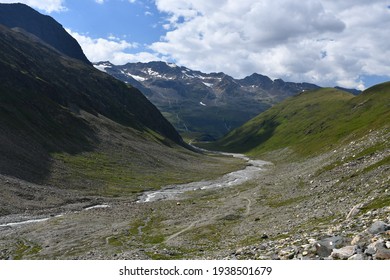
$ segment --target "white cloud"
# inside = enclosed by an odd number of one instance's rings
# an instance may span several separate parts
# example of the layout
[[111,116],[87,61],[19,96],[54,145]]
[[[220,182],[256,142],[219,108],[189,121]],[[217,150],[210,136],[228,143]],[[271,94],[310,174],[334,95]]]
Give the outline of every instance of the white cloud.
[[390,75],[390,65],[387,60],[390,55],[390,41],[385,34],[390,28],[390,12],[388,1],[378,0],[369,1],[363,0],[348,0],[344,1],[330,0],[280,0],[276,1],[262,0],[253,1],[249,0],[155,0],[157,8],[168,15],[166,27],[168,30],[162,41],[152,44],[151,49],[183,65],[204,71],[222,71],[239,78],[256,72],[291,81],[305,81],[317,83],[321,85],[336,85],[362,88],[361,75]]
[[102,4],[106,1],[104,0],[95,0],[95,2],[99,4]]
[[133,54],[129,53],[129,51],[140,46],[136,43],[130,43],[124,40],[122,40],[112,35],[107,38],[93,38],[74,32],[67,30],[78,42],[81,46],[85,54],[90,61],[94,62],[105,61],[109,61],[113,63],[118,65],[125,64],[129,62],[146,62],[154,60],[160,60],[162,59],[155,54],[147,52],[141,52]]
[[2,0],[1,3],[23,3],[32,7],[35,8],[48,12],[48,13],[55,12],[65,11],[66,9],[64,5],[65,0],[16,0],[18,1],[13,0],[7,1],[9,0]]

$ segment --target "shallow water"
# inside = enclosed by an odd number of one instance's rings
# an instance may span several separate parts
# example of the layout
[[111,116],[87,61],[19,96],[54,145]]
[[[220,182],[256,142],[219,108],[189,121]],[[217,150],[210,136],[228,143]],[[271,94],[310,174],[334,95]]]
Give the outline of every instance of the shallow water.
[[244,159],[248,164],[244,169],[232,172],[225,175],[217,179],[213,180],[193,182],[185,184],[171,185],[165,187],[158,191],[154,191],[144,192],[139,198],[138,203],[142,203],[155,201],[166,200],[171,200],[176,198],[182,194],[188,191],[192,191],[212,189],[231,187],[239,185],[256,177],[264,168],[264,166],[271,163],[265,161],[259,160],[252,160],[245,156],[240,154],[230,154],[224,153],[222,154]]
[[[66,214],[59,214],[59,215],[48,217],[42,218],[38,218],[21,221],[16,222],[12,222],[1,224],[0,223],[0,228],[3,227],[13,227],[18,226],[35,223],[44,222],[50,219],[64,216]],[[96,205],[89,207],[83,209],[82,212],[83,211],[87,211],[92,209],[105,208],[109,208],[110,206],[106,204],[102,205]],[[77,213],[82,211],[77,211],[71,213]]]

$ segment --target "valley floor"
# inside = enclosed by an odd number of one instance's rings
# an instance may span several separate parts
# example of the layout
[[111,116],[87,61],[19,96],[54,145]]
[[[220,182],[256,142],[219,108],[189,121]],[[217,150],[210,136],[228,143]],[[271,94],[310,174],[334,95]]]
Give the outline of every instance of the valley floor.
[[[124,197],[82,196],[73,191],[34,185],[4,176],[0,177],[0,184],[7,187],[8,193],[2,188],[3,203],[9,193],[19,192],[20,196],[28,196],[31,191],[43,194],[31,197],[31,211],[27,208],[0,216],[0,259],[325,259],[329,258],[378,259],[390,259],[390,168],[389,164],[390,150],[387,144],[389,131],[371,132],[361,139],[336,148],[331,152],[301,161],[289,162],[283,160],[292,152],[287,149],[268,154],[265,160],[275,163],[259,171],[254,178],[239,185],[221,189],[190,191],[171,200],[137,203],[137,197]],[[46,219],[41,221],[22,224],[11,224],[17,221],[27,221],[34,219]],[[46,206],[37,209],[39,202]],[[372,149],[378,145],[383,148]]]

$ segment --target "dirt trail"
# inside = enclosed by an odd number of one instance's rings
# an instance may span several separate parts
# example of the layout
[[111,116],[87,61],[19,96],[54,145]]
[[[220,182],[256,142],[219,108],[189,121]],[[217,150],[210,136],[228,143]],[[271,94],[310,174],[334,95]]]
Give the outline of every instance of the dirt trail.
[[195,227],[198,223],[199,224],[203,222],[207,222],[209,223],[213,220],[220,216],[223,216],[220,214],[218,214],[210,218],[206,219],[202,219],[192,222],[189,226],[178,232],[170,236],[166,239],[165,239],[164,243],[168,243],[171,240],[188,231]]
[[244,215],[247,216],[250,214],[252,202],[251,201],[249,198],[243,198],[248,202],[246,206],[246,211]]

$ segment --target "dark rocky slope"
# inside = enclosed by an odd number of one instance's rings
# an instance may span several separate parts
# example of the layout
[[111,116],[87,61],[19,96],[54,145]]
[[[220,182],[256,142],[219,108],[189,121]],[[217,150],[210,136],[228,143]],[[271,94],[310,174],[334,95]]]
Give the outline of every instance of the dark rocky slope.
[[84,62],[88,64],[91,64],[84,54],[81,48],[75,39],[65,31],[63,27],[51,17],[43,15],[26,5],[18,3],[19,4],[0,4],[0,24],[12,28],[25,31],[35,36],[44,42],[66,55]]
[[96,136],[96,129],[82,117],[83,111],[96,117],[101,116],[121,125],[142,132],[160,134],[162,141],[184,145],[181,138],[172,126],[160,113],[140,92],[80,61],[66,56],[60,55],[50,47],[35,40],[24,34],[0,25],[0,46],[2,50],[0,54],[0,141],[0,173],[19,177],[29,180],[37,179],[47,176],[50,153],[59,152],[65,152],[73,154],[92,150],[99,142]]

